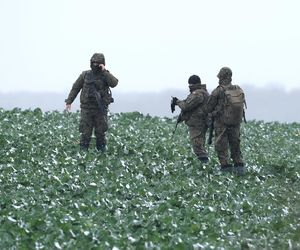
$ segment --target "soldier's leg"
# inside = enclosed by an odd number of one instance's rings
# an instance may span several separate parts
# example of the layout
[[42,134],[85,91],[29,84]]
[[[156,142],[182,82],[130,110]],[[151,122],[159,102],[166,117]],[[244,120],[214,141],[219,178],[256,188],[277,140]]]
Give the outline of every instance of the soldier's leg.
[[204,147],[204,141],[202,137],[200,136],[198,136],[193,138],[192,137],[191,141],[194,153],[196,154],[199,160],[203,162],[207,162],[208,160],[208,156],[206,151]]
[[208,157],[207,152],[205,149],[205,131],[200,128],[196,127],[189,127],[190,139],[193,149],[194,152],[198,158],[201,162],[206,162],[208,161]]
[[241,152],[240,147],[240,126],[236,127],[233,127],[228,130],[228,136],[230,149],[231,153],[231,157],[235,165],[243,165],[243,161]]
[[96,113],[95,126],[96,144],[96,146],[97,150],[101,151],[105,151],[106,144],[106,140],[105,133],[108,129],[107,116],[100,113],[98,113],[97,115]]
[[245,173],[244,163],[243,161],[241,152],[240,147],[240,128],[239,126],[237,127],[230,128],[229,133],[229,142],[231,154],[231,157],[233,160],[235,168],[235,173],[239,175],[244,175]]
[[215,149],[217,153],[219,161],[220,161],[221,167],[228,167],[229,165],[229,163],[228,158],[229,160],[228,151],[228,147],[229,141],[228,143],[227,128],[222,126],[221,126],[215,128]]
[[81,109],[80,128],[81,137],[80,138],[80,148],[83,150],[87,150],[89,146],[91,138],[93,126],[93,121],[91,113],[86,109]]

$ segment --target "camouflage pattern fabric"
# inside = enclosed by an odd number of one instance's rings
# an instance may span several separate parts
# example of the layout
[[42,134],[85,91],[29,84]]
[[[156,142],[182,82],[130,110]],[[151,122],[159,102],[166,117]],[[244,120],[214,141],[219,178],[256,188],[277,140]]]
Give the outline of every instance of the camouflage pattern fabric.
[[207,130],[207,126],[205,125],[203,126],[197,126],[199,127],[190,126],[188,127],[189,131],[190,140],[193,150],[195,154],[198,158],[208,157],[207,151],[205,149],[205,138]]
[[231,153],[230,157],[235,165],[239,165],[243,164],[242,153],[241,155],[240,146],[240,126],[229,127],[221,124],[215,123],[215,149],[217,153],[219,161],[222,166],[228,165],[230,163],[229,160],[229,149]]
[[199,157],[207,157],[207,153],[205,149],[205,136],[208,128],[207,123],[207,115],[204,111],[205,107],[204,107],[207,101],[208,97],[208,93],[206,89],[206,84],[193,84],[193,91],[189,94],[185,100],[181,100],[177,101],[177,105],[181,108],[182,112],[183,119],[188,127],[189,129],[190,140],[193,148],[194,153]]
[[219,72],[217,76],[218,78],[222,80],[226,79],[230,79],[230,82],[232,77],[232,72],[230,68],[226,67],[222,67]]
[[91,58],[90,61],[93,62],[97,62],[101,64],[104,64],[105,66],[105,58],[103,53],[94,53]]
[[93,73],[92,69],[81,73],[80,75],[73,85],[67,99],[65,100],[66,104],[71,104],[75,99],[79,92],[81,91],[80,98],[80,108],[92,108],[97,109],[98,106],[96,102],[89,97],[89,89],[87,86],[88,81],[94,80],[97,91],[99,91],[101,96],[104,101],[105,108],[107,108],[110,102],[110,93],[109,88],[115,87],[118,83],[118,79],[113,76],[109,71],[104,71],[98,74]]
[[96,145],[104,145],[106,144],[105,133],[108,129],[107,116],[100,113],[101,112],[97,109],[81,109],[81,114],[79,130],[81,134],[80,141],[80,147],[84,149],[88,148],[90,143],[93,130],[94,128],[94,132],[96,137]]
[[223,107],[225,99],[224,92],[225,88],[221,86],[226,86],[231,85],[231,79],[232,71],[225,67],[224,71],[221,69],[218,75],[218,77],[221,73],[221,77],[219,79],[219,86],[215,89],[212,92],[208,99],[206,110],[208,113],[212,113],[214,119],[215,137],[215,149],[218,155],[221,166],[228,165],[229,163],[229,155],[228,151],[230,150],[231,154],[230,156],[233,161],[234,165],[244,165],[243,161],[242,156],[240,149],[240,124],[233,126],[226,126],[223,121],[222,118]]
[[[80,98],[81,115],[80,126],[80,130],[81,136],[80,145],[83,150],[88,148],[93,130],[95,131],[97,148],[106,144],[105,135],[108,126],[107,123],[107,117],[108,107],[111,102],[112,97],[111,96],[110,88],[116,87],[118,83],[118,79],[113,76],[109,71],[105,70],[98,72],[94,72],[93,70],[89,70],[81,73],[80,75],[73,85],[67,99],[65,100],[66,104],[71,104],[75,99],[79,92],[81,91]],[[91,95],[90,83],[92,83],[94,87],[94,91],[100,94],[102,107],[100,112],[99,104],[95,98],[95,95]],[[98,55],[96,52],[96,57],[94,53],[92,60],[94,56],[98,60],[104,60],[103,54]]]

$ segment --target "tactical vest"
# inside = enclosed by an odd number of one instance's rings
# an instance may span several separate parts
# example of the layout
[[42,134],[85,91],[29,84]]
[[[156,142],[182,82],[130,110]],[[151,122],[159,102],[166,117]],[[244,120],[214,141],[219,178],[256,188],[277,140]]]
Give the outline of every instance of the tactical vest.
[[108,85],[106,84],[104,76],[101,74],[96,74],[96,75],[90,70],[84,72],[84,76],[83,77],[84,81],[82,89],[81,98],[81,103],[83,107],[90,108],[100,108],[101,110],[101,104],[102,106],[103,111],[107,110],[110,103],[113,102],[112,94],[110,89]]

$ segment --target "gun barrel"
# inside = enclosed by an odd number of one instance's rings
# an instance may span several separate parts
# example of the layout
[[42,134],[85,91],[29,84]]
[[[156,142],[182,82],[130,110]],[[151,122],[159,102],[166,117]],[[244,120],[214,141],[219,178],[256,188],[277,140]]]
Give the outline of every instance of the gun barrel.
[[173,132],[172,137],[172,139],[177,129],[178,124],[182,122],[183,121],[182,116],[182,112],[181,112],[178,117],[176,121],[176,123],[175,128]]
[[214,132],[214,119],[212,116],[210,123],[209,131],[209,135],[207,143],[210,145],[212,144],[212,139],[214,135],[213,130]]

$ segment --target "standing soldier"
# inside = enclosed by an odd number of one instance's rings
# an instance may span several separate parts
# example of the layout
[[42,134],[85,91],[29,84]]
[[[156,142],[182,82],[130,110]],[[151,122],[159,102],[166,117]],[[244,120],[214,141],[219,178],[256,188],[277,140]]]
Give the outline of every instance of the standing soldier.
[[[244,109],[245,99],[242,89],[237,85],[232,85],[232,73],[231,69],[227,67],[222,67],[217,76],[219,79],[219,85],[211,94],[208,100],[207,107],[207,112],[212,113],[214,122],[215,136],[215,147],[221,166],[221,171],[230,172],[234,172],[239,175],[243,175],[245,171],[242,156],[240,149],[240,125],[242,121]],[[234,167],[230,164],[228,152],[230,148],[231,156],[234,164]]]
[[185,100],[179,100],[175,97],[173,97],[172,103],[179,106],[181,113],[182,119],[188,127],[189,131],[190,139],[194,152],[198,158],[202,163],[208,162],[208,157],[207,153],[205,149],[205,137],[207,129],[207,115],[204,111],[204,106],[206,103],[209,95],[206,89],[206,85],[201,83],[200,77],[196,75],[191,75],[188,80],[189,85],[190,93]]
[[93,129],[96,137],[96,147],[98,151],[105,151],[106,143],[105,133],[108,129],[107,118],[108,106],[113,100],[111,94],[110,87],[115,87],[118,83],[118,79],[113,76],[105,67],[105,56],[101,53],[94,53],[90,60],[90,64],[91,70],[83,71],[74,84],[66,100],[66,108],[69,112],[72,103],[81,90],[80,100],[81,114],[79,130],[81,134],[80,143],[80,149],[84,150],[88,150]]

